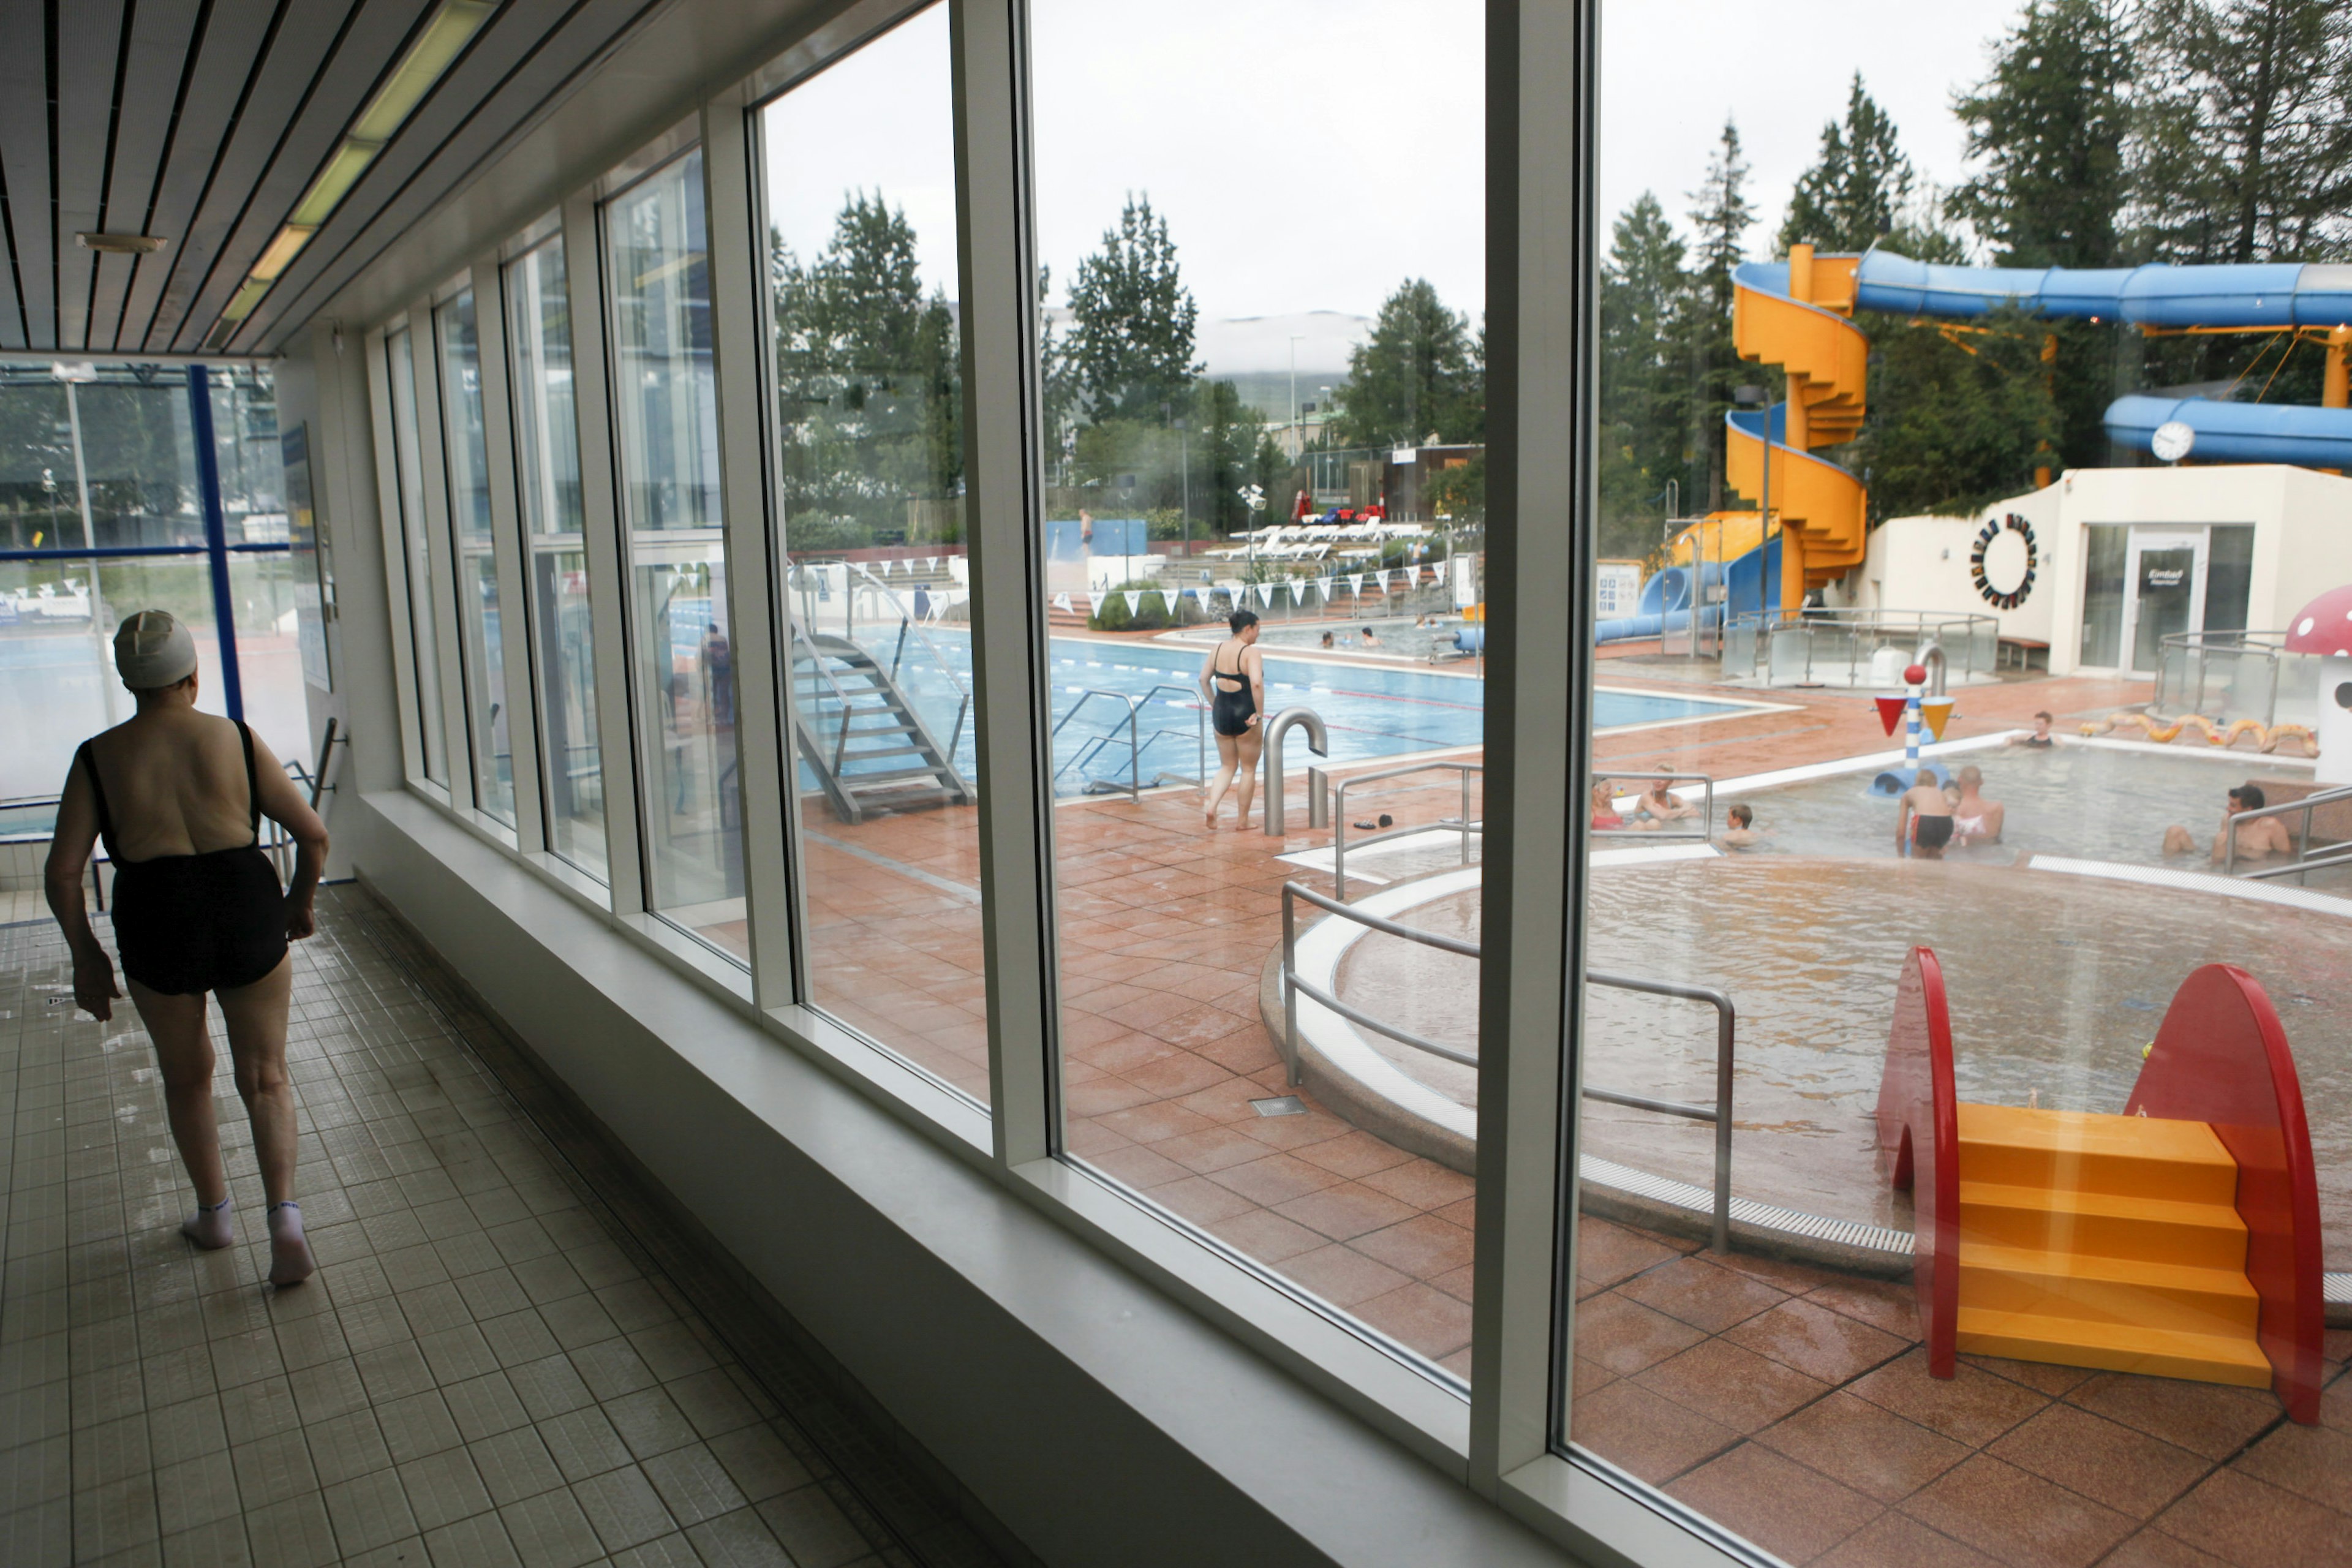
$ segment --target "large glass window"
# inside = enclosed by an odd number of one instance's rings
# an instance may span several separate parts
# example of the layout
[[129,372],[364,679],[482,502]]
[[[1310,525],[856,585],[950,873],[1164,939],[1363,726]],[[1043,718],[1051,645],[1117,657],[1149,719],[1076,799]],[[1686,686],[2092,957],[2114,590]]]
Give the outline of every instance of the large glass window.
[[415,677],[415,710],[407,717],[415,726],[425,779],[446,788],[448,783],[436,612],[436,598],[424,503],[414,355],[409,331],[404,328],[387,334],[384,342],[400,498],[400,523],[409,608],[409,628]]
[[[1471,1321],[1483,669],[1475,658],[1483,471],[1483,45],[1478,11],[1433,3],[1389,7],[1379,27],[1351,26],[1328,5],[1289,2],[1181,13],[1129,0],[1039,0],[1033,7],[1038,234],[1047,318],[1044,553],[1048,579],[1064,1131],[1067,1152],[1428,1363],[1466,1378]],[[1317,79],[1397,84],[1346,111],[1286,114],[1272,164],[1266,120],[1244,107],[1297,100],[1304,59]],[[1302,231],[1300,213],[1328,207],[1313,192],[1376,192],[1388,217]],[[1339,883],[1309,763],[1346,788],[1347,880]],[[1297,927],[1297,1030],[1287,1030],[1278,986],[1286,906]],[[1217,106],[1171,132],[1170,105]],[[1411,39],[1409,81],[1396,79],[1399,39]],[[1201,688],[1214,667],[1215,712]]]
[[468,288],[435,310],[442,378],[444,439],[457,582],[461,660],[478,807],[510,827],[514,822],[513,778],[501,643],[500,609],[487,457],[474,295]]
[[528,553],[527,581],[534,665],[540,685],[540,723],[550,847],[562,858],[601,879],[606,873],[604,802],[596,720],[593,630],[588,565],[583,537],[583,507],[564,256],[561,239],[551,239],[508,266],[505,275],[515,406],[515,446]]
[[[2304,428],[2321,384],[2240,264],[2319,261],[2317,199],[2230,118],[2269,46],[2252,22],[2182,28],[2174,12],[2058,0],[1871,11],[1815,0],[1760,10],[1608,0],[1601,10],[1599,392],[1592,553],[1641,573],[1637,614],[1598,623],[1588,850],[1573,871],[1587,974],[1570,1038],[1580,1083],[1570,1365],[1558,1370],[1571,1442],[1789,1563],[2304,1563],[2345,1555],[2344,1468],[2321,1425],[2320,1266],[2352,1240],[2352,1103],[2339,1081],[2342,918],[2283,900],[2273,874],[2299,851],[2290,820],[2243,813],[2314,789],[2298,745],[2215,760],[2223,731],[2114,682],[1991,669],[1964,651],[1992,629],[2106,667],[2153,667],[2156,636],[2187,630],[2220,469],[2143,465],[2159,419],[2188,423],[2205,458],[2236,430]],[[1694,617],[1769,636],[1767,674],[1682,654]],[[1776,709],[1621,730],[1614,712],[1634,692],[1644,704],[1767,698]],[[2233,542],[2202,584],[2239,604],[2258,559]],[[2137,526],[2095,526],[2032,542],[2053,501]],[[2290,500],[2264,526],[2315,542],[2335,525]],[[2282,618],[2331,583],[2252,579]],[[2263,405],[2195,396],[2276,373]],[[2300,141],[2306,174],[2335,162]]]
[[[780,510],[790,621],[797,800],[804,854],[811,984],[816,1004],[971,1094],[985,1098],[989,1081],[973,755],[969,608],[962,525],[961,395],[953,300],[957,249],[947,14],[937,6],[781,98],[762,112],[780,427]],[[887,134],[842,135],[871,103],[896,105]]]
[[630,559],[630,618],[649,903],[654,910],[740,960],[748,955],[726,546],[722,526],[702,161],[698,150],[675,160],[611,200],[603,212],[612,321],[613,397],[623,521]]

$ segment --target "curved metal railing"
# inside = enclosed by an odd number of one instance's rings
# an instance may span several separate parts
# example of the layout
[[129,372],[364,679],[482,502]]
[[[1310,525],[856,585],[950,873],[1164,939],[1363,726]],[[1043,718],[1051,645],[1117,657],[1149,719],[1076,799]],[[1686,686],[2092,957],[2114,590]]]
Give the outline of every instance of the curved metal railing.
[[1393,827],[1355,840],[1359,851],[1373,844],[1426,832],[1456,829],[1460,837],[1460,865],[1471,864],[1470,843],[1473,835],[1483,835],[1483,825],[1471,816],[1470,786],[1472,775],[1483,776],[1483,764],[1439,761],[1357,774],[1341,782],[1332,793],[1333,869],[1337,897],[1344,900],[1348,896],[1346,857],[1349,822],[1347,803],[1348,790],[1357,785],[1432,771],[1453,771],[1461,773],[1461,803],[1459,817],[1440,817],[1435,823]]
[[[1412,1048],[1464,1066],[1477,1067],[1477,1055],[1387,1023],[1297,975],[1296,900],[1303,900],[1329,914],[1408,942],[1475,960],[1483,958],[1479,942],[1423,931],[1381,917],[1292,881],[1283,886],[1282,990],[1285,1012],[1282,1051],[1289,1085],[1302,1083],[1297,1000],[1301,994],[1346,1019]],[[1736,1006],[1727,994],[1711,987],[1591,971],[1585,975],[1588,984],[1708,1004],[1717,1013],[1716,1094],[1712,1106],[1674,1101],[1589,1084],[1580,1087],[1581,1097],[1637,1110],[1710,1123],[1714,1128],[1712,1244],[1717,1251],[1728,1251],[1733,1121],[1732,1103],[1736,1047]]]
[[[2352,864],[2352,841],[2331,841],[2315,855],[2313,843],[2313,815],[2317,808],[2339,805],[2352,811],[2352,785],[2314,792],[2301,800],[2231,814],[2224,829],[2223,874],[2251,879],[2268,879],[2291,876],[2306,879],[2308,872]],[[2250,821],[2264,818],[2281,819],[2299,816],[2301,826],[2295,836],[2295,857],[2289,862],[2240,872],[2237,868],[2239,826]]]

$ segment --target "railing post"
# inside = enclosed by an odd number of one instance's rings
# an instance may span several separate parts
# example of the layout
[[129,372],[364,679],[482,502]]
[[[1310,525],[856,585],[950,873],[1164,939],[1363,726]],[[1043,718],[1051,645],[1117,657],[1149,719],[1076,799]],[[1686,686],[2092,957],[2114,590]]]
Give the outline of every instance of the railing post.
[[1717,1008],[1717,1111],[1715,1128],[1715,1182],[1713,1246],[1719,1254],[1730,1251],[1729,1219],[1730,1176],[1732,1155],[1732,1100],[1735,1016],[1727,997]]
[[1283,950],[1282,985],[1285,1013],[1283,1047],[1287,1085],[1296,1088],[1302,1082],[1297,1039],[1297,993],[1294,979],[1296,965],[1296,937],[1295,894],[1286,883],[1282,901],[1283,923]]

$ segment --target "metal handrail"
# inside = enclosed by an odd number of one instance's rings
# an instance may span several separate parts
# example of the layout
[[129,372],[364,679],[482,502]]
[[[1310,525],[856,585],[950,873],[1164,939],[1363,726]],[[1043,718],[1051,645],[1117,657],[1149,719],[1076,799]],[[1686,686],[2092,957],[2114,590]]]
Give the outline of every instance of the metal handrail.
[[[1286,833],[1286,805],[1285,795],[1285,739],[1291,728],[1305,727],[1309,749],[1317,757],[1328,757],[1328,728],[1319,714],[1306,706],[1295,705],[1274,712],[1263,720],[1263,835],[1280,838]],[[1309,831],[1328,826],[1328,803],[1324,771],[1310,765],[1307,771]]]
[[2302,817],[2294,861],[2286,865],[2262,868],[2243,874],[2250,879],[2262,879],[2329,867],[2352,858],[2352,849],[2315,861],[2311,857],[2312,813],[2318,807],[2352,801],[2352,784],[2316,792],[2298,801],[2231,814],[2224,833],[2224,875],[2237,876],[2238,826],[2259,818],[2281,818],[2293,814]]
[[1343,900],[1348,895],[1345,862],[1349,820],[1346,794],[1352,786],[1424,772],[1448,770],[1461,773],[1461,816],[1456,818],[1440,818],[1435,824],[1392,828],[1357,840],[1359,848],[1382,841],[1418,833],[1451,827],[1458,829],[1461,837],[1460,865],[1470,865],[1470,835],[1483,833],[1483,826],[1470,817],[1470,776],[1483,773],[1483,765],[1454,762],[1437,762],[1409,765],[1355,775],[1339,784],[1333,793],[1333,871],[1337,896]]
[[[1901,646],[1906,636],[1915,647],[1941,642],[1940,629],[1958,626],[1971,633],[1961,639],[1967,651],[1962,678],[1971,678],[1977,673],[1973,661],[1978,641],[1975,632],[1988,626],[1998,636],[1998,616],[1964,612],[1815,607],[1795,610],[1780,607],[1768,610],[1743,611],[1725,618],[1722,628],[1727,659],[1730,633],[1745,627],[1756,633],[1753,677],[1768,682],[1770,675],[1769,637],[1775,630],[1823,628],[1884,634],[1879,647]],[[1858,647],[1850,645],[1845,663],[1848,683],[1853,683],[1858,668]],[[1801,679],[1810,680],[1813,673],[1813,645],[1809,634],[1805,647],[1806,664]]]
[[1715,782],[1711,775],[1700,773],[1661,773],[1654,771],[1640,772],[1599,771],[1592,775],[1595,784],[1614,779],[1654,780],[1662,777],[1673,784],[1697,784],[1703,786],[1704,804],[1698,820],[1702,826],[1696,832],[1679,828],[1591,828],[1592,837],[1637,837],[1644,840],[1678,839],[1712,840],[1715,812]]
[[[1382,1022],[1297,976],[1296,900],[1303,899],[1319,909],[1385,934],[1477,961],[1482,958],[1482,944],[1404,925],[1288,880],[1283,886],[1283,952],[1281,971],[1285,1017],[1282,1049],[1288,1085],[1302,1083],[1297,997],[1300,993],[1347,1019],[1414,1048],[1462,1065],[1477,1067],[1477,1056]],[[1727,994],[1711,987],[1588,971],[1587,984],[1709,1004],[1717,1012],[1716,1102],[1711,1106],[1662,1100],[1591,1085],[1580,1086],[1580,1096],[1633,1109],[1711,1123],[1715,1128],[1712,1244],[1717,1251],[1728,1252],[1733,1121],[1732,1103],[1736,1047],[1736,1006]]]
[[[1049,731],[1049,750],[1063,730],[1092,699],[1099,698],[1125,704],[1130,753],[1130,772],[1128,788],[1131,800],[1140,801],[1139,757],[1142,745],[1139,738],[1139,713],[1157,696],[1165,691],[1190,697],[1193,689],[1162,683],[1139,695],[1097,688],[1082,689],[1078,700],[1055,721]],[[1196,712],[1196,769],[1205,769],[1204,707],[1194,702],[1171,705],[1192,707]],[[1101,748],[1097,742],[1055,769],[1055,779]],[[1098,742],[1110,737],[1098,737]]]
[[972,706],[971,692],[917,617],[899,599],[898,588],[876,576],[861,563],[843,559],[833,562],[790,562],[788,570],[804,603],[803,618],[813,629],[817,626],[814,597],[804,580],[814,570],[829,564],[839,564],[845,575],[843,613],[843,637],[854,643],[856,592],[847,579],[853,575],[878,592],[894,609],[901,625],[888,674],[895,686],[902,665],[907,634],[911,630],[960,697],[959,711],[945,750],[951,760],[960,745],[961,732]]

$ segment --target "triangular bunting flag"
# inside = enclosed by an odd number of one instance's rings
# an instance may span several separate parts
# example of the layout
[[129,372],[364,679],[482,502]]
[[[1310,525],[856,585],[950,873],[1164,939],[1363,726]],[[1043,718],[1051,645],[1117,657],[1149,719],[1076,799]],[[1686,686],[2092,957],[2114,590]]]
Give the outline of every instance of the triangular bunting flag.
[[925,558],[925,573],[936,573],[940,557],[933,556]]
[[1261,584],[1256,585],[1256,592],[1262,606],[1270,608],[1273,603],[1276,592],[1276,585],[1269,584]]
[[1129,607],[1130,617],[1139,615],[1144,594],[1140,591],[1125,591],[1123,595]]
[[1086,612],[1090,617],[1095,614],[1098,601],[1097,596],[1092,593],[1087,593],[1077,595],[1085,601]]
[[1163,612],[1172,618],[1177,613],[1180,595],[1163,588],[1158,590],[1162,605]]
[[1055,608],[1065,613],[1074,613],[1074,606],[1071,595],[1066,592],[1055,595],[1052,602]]
[[1360,597],[1362,591],[1364,577],[1360,573],[1349,576],[1348,580],[1351,595]]

